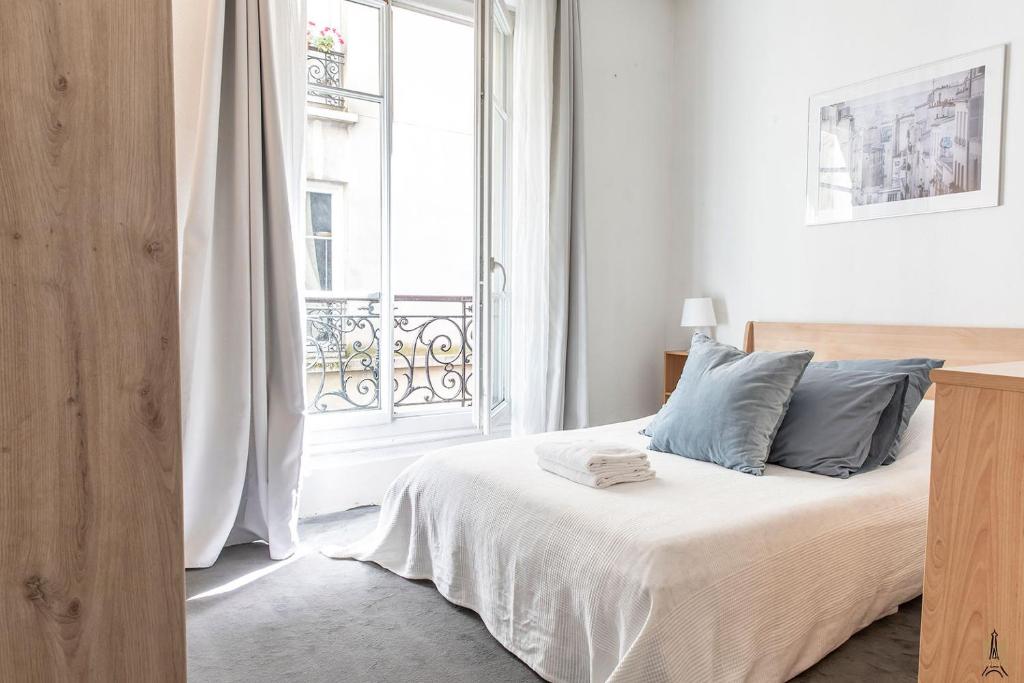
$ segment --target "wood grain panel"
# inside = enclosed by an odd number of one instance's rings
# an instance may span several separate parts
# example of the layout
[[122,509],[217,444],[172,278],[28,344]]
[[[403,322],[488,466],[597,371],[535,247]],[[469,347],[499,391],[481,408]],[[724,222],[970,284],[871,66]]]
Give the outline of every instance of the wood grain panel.
[[944,359],[946,367],[1019,361],[1024,357],[1024,328],[990,328],[810,323],[750,322],[747,326],[745,338],[746,350],[775,351],[810,349],[815,352],[814,360],[926,357]]
[[[1002,666],[1011,681],[1024,678],[1024,392],[940,384],[936,404],[919,674],[920,681],[981,681],[988,666]],[[992,631],[998,632],[998,662],[994,665],[989,658]],[[1000,676],[992,674],[983,680],[1001,680]]]
[[0,407],[0,681],[182,681],[185,677],[173,121],[170,0],[110,0],[91,2],[0,0]]
[[1024,361],[1013,362],[974,366],[962,366],[945,368],[933,370],[931,374],[932,379],[938,383],[1024,392]]

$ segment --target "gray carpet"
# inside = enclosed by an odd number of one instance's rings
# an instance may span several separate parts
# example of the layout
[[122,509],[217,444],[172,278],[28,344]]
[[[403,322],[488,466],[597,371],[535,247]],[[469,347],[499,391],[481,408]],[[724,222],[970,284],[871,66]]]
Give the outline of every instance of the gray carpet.
[[[326,559],[315,550],[325,543],[338,543],[357,538],[374,528],[378,508],[363,508],[302,523],[303,548],[295,558],[282,562],[271,562],[262,543],[228,548],[213,568],[187,571],[189,680],[194,683],[266,682],[433,682],[458,683],[539,681],[535,674],[494,640],[475,613],[453,605],[440,596],[429,582],[407,581],[371,564]],[[796,680],[806,682],[916,681],[920,599],[904,604],[899,613],[873,624]]]

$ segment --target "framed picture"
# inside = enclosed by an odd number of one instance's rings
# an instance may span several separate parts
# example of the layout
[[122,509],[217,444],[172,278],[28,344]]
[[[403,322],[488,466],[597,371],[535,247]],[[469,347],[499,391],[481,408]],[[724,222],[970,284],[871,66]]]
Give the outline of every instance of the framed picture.
[[807,223],[812,225],[932,212],[995,206],[999,204],[1005,44],[812,96],[810,101],[807,171]]

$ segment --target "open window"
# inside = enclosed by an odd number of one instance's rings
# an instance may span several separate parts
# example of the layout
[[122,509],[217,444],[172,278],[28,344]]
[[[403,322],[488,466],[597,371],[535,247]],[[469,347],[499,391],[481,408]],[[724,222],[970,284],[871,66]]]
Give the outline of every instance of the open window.
[[308,0],[305,225],[301,252],[305,257],[306,309],[306,384],[313,442],[443,431],[487,431],[507,413],[507,301],[508,157],[511,15],[503,4],[449,0],[407,2],[368,0]]

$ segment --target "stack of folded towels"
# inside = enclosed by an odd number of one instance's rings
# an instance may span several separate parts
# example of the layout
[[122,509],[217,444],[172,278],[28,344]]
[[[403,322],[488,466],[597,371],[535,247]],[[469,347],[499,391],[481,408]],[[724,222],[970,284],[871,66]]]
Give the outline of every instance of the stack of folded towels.
[[604,488],[621,483],[645,481],[654,478],[655,473],[650,467],[648,456],[644,451],[614,443],[581,440],[572,442],[543,442],[535,448],[538,458],[538,465],[545,470],[584,485],[596,488]]

